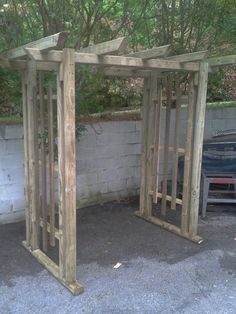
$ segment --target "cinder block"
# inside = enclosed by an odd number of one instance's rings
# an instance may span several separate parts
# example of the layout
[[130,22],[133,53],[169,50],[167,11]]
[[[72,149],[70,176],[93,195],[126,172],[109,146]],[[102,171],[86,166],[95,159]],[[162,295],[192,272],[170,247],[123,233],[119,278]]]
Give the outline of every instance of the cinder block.
[[6,141],[6,149],[8,154],[14,153],[15,155],[15,153],[24,152],[24,149],[23,140],[17,139],[9,139],[7,140]]
[[93,184],[97,184],[98,182],[98,176],[97,172],[92,172],[94,173],[80,174],[77,176],[77,183],[79,186],[83,186]]
[[4,181],[6,184],[10,184],[15,183],[22,184],[23,186],[24,182],[24,171],[23,167],[18,167],[16,168],[7,168],[3,170],[4,176]]
[[109,192],[112,192],[121,190],[126,188],[126,184],[127,180],[125,179],[118,179],[120,180],[115,180],[108,182],[108,188]]
[[12,211],[13,207],[12,201],[10,200],[1,200],[0,203],[0,214],[9,213]]
[[5,135],[6,127],[5,125],[0,125],[0,144],[2,139],[3,141],[5,139]]
[[7,125],[5,131],[5,139],[23,139],[23,127],[20,125]]
[[22,166],[23,164],[23,153],[18,153],[16,154],[7,154],[0,156],[0,168],[4,169],[7,168],[11,168],[13,166],[17,167],[18,166]]
[[15,199],[11,202],[13,202],[13,210],[14,212],[19,211],[24,211],[25,209],[25,202],[24,198],[18,198],[20,199]]
[[7,141],[4,139],[0,139],[0,156],[3,155],[7,154],[8,150],[7,152]]

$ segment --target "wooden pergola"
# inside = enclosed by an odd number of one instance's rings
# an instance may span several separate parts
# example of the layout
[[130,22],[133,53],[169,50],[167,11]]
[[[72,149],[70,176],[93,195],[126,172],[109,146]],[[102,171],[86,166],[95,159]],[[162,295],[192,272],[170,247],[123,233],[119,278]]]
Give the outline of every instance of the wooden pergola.
[[[74,294],[79,294],[84,290],[76,279],[76,165],[75,146],[76,142],[75,129],[75,64],[86,64],[96,66],[104,76],[137,77],[144,77],[144,89],[142,115],[142,147],[141,164],[140,207],[136,215],[169,231],[198,243],[204,240],[197,234],[198,220],[201,165],[208,73],[215,70],[220,66],[235,63],[236,56],[229,56],[207,59],[207,51],[170,56],[170,45],[163,46],[125,55],[126,39],[122,38],[88,47],[77,51],[70,48],[64,48],[67,34],[62,32],[0,54],[0,67],[19,70],[22,78],[24,141],[26,232],[26,240],[22,243],[26,249]],[[182,102],[182,92],[179,86],[175,87],[176,108],[175,113],[175,132],[174,145],[170,147],[170,117],[173,95],[173,86],[171,86],[171,76],[185,72],[189,76],[185,147],[179,148],[180,109]],[[48,82],[42,78],[42,71],[53,71],[56,75],[56,111],[53,107],[54,98],[51,87],[47,87],[47,92],[45,97],[45,86]],[[178,157],[180,153],[185,155],[182,198],[178,198],[177,191]],[[164,220],[168,208],[175,210],[177,205],[181,207],[181,223],[179,227]],[[60,263],[56,263],[47,255],[48,247],[58,246]],[[55,163],[58,159],[58,215],[55,209]],[[168,165],[171,160],[173,166],[171,195],[168,195]],[[56,136],[53,126],[54,115],[57,119],[58,157],[54,152],[54,141]],[[164,219],[153,216],[153,205],[161,200],[161,215]],[[165,111],[164,143],[160,141],[161,125],[161,111]],[[48,147],[46,147],[43,137],[46,129],[48,130]],[[160,167],[160,158],[163,154],[163,163]],[[164,93],[166,102],[163,107]],[[49,193],[46,189],[49,181]]]

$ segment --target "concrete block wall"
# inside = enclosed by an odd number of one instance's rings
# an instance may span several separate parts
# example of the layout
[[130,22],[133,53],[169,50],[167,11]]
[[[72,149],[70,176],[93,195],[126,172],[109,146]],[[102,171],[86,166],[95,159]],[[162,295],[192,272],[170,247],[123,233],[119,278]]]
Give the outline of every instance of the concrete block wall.
[[[112,122],[97,123],[92,125],[86,125],[86,130],[81,137],[77,145],[77,197],[78,207],[81,207],[103,202],[122,198],[138,194],[140,171],[140,121],[116,121]],[[23,156],[23,128],[19,125],[0,125],[0,224],[24,219],[24,179]]]
[[[139,193],[141,137],[141,121],[111,121],[109,122],[97,123],[86,126],[87,131],[83,133],[77,146],[77,193],[78,207],[81,207],[134,195]],[[23,137],[23,128],[19,125],[0,125],[0,223],[16,221],[20,220],[24,218],[24,202]],[[236,108],[226,108],[222,109],[208,109],[206,113],[205,134],[205,138],[209,138],[220,130],[235,128],[236,114]],[[185,109],[181,109],[180,146],[184,147],[186,121],[187,113]],[[173,145],[174,131],[174,108],[171,113],[170,145]],[[165,115],[163,111],[161,120],[162,142],[163,144],[163,130]],[[168,171],[171,172],[171,164]]]

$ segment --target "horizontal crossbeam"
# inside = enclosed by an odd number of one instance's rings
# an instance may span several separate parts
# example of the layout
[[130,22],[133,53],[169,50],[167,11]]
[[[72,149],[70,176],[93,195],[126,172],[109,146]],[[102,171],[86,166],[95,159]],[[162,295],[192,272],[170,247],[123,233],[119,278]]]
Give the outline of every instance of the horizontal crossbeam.
[[[140,58],[120,56],[107,55],[103,56],[99,56],[95,54],[89,53],[83,53],[75,52],[74,56],[76,63],[85,64],[97,65],[114,66],[128,67],[140,69],[152,69],[180,71],[199,71],[199,64],[193,62],[181,64],[181,63],[177,61],[158,59],[144,60]],[[44,61],[61,62],[62,58],[62,51],[52,50],[45,54],[43,54],[37,49],[26,48],[26,50],[31,57],[36,61]]]

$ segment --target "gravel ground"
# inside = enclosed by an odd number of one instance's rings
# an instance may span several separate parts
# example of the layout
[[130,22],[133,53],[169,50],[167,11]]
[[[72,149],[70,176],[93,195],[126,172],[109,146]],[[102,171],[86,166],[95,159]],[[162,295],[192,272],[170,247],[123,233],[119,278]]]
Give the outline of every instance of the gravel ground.
[[[20,244],[24,237],[24,223],[19,223],[0,226],[0,313],[110,313],[225,313],[236,313],[236,211],[223,212],[226,207],[211,207],[215,212],[209,212],[206,220],[200,220],[199,232],[205,239],[202,245],[198,245],[169,233],[134,216],[133,211],[137,209],[137,204],[120,204],[110,203],[102,206],[96,206],[80,210],[78,217],[78,281],[86,288],[82,295],[74,297],[45,270],[37,262]],[[122,264],[117,270],[113,268],[118,261]]]

